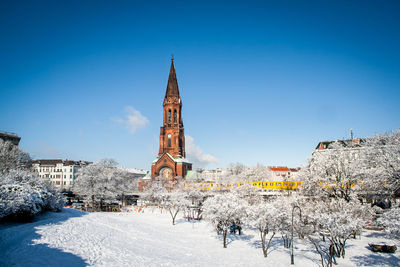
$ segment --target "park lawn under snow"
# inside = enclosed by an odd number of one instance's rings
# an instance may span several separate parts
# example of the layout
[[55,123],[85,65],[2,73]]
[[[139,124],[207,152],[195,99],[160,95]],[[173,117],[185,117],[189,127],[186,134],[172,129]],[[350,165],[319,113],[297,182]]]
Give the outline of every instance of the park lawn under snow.
[[[0,266],[83,266],[87,265],[102,266],[264,266],[290,266],[290,253],[288,249],[283,248],[282,241],[278,234],[273,241],[267,258],[263,258],[258,232],[245,229],[243,236],[229,235],[227,249],[222,248],[221,236],[217,236],[214,229],[205,221],[197,222],[188,222],[179,218],[175,227],[171,223],[170,215],[166,212],[161,213],[158,209],[147,209],[142,213],[133,212],[113,213],[88,213],[70,209],[65,209],[60,213],[47,213],[40,216],[32,223],[18,224],[6,224],[0,225]],[[382,237],[382,233],[366,231],[361,239],[349,240],[346,249],[346,259],[338,259],[339,266],[400,266],[400,251],[393,254],[386,254],[374,253],[368,249],[368,242],[385,241],[389,243],[394,243]],[[315,251],[312,245],[303,240],[295,238],[295,266],[315,266],[320,265],[320,257]]]

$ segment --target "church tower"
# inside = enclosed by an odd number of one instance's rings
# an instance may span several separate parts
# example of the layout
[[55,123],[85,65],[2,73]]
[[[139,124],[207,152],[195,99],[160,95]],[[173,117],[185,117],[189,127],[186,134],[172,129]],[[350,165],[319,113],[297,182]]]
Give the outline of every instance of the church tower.
[[174,60],[172,56],[170,71],[165,95],[163,103],[163,126],[160,127],[159,148],[159,152],[157,158],[153,161],[152,168],[152,177],[162,176],[164,178],[169,179],[173,179],[176,177],[185,177],[187,171],[192,169],[192,164],[185,159],[186,154],[185,149],[185,142],[184,129],[182,117],[182,102],[179,91],[174,64]]

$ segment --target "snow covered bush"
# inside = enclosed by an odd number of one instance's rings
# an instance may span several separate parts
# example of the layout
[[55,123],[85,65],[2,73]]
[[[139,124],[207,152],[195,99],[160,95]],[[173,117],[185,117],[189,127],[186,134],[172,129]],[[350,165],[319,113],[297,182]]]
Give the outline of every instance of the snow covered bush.
[[382,216],[378,219],[378,223],[384,227],[386,232],[389,237],[394,238],[400,240],[400,207],[396,207],[391,209],[384,212]]
[[8,172],[3,172],[0,177],[0,218],[7,219],[28,220],[37,214],[43,211],[60,211],[64,204],[63,196],[46,183],[41,181],[37,175],[30,173],[32,172],[17,170],[11,170]]
[[0,220],[12,219],[15,220],[28,220],[32,218],[37,214],[43,211],[60,211],[64,204],[63,196],[50,185],[45,182],[41,181],[39,177],[29,169],[31,161],[29,154],[23,151],[18,147],[9,142],[0,141]]

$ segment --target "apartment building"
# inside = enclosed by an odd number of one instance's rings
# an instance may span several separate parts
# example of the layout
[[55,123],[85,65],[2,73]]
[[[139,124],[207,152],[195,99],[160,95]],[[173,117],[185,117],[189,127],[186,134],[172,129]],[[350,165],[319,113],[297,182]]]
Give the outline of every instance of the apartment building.
[[81,167],[86,165],[91,164],[91,162],[83,161],[77,161],[57,159],[41,159],[39,160],[35,160],[32,162],[33,168],[39,175],[41,179],[48,182],[53,185],[60,190],[69,191],[72,187],[78,171]]

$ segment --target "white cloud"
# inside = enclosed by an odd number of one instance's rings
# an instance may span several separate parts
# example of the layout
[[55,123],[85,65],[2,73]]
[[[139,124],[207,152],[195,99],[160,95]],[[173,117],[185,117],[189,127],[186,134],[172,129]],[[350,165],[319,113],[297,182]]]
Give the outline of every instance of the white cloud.
[[144,128],[149,124],[149,120],[144,116],[141,113],[141,112],[130,106],[127,106],[125,109],[126,114],[126,118],[113,118],[113,122],[114,121],[125,126],[131,134],[133,134],[138,130]]
[[201,148],[194,143],[194,138],[190,136],[186,135],[185,137],[185,141],[187,157],[194,165],[194,167],[204,167],[209,164],[212,163],[218,163],[219,160],[215,157],[209,154],[204,154],[204,153]]

